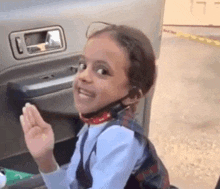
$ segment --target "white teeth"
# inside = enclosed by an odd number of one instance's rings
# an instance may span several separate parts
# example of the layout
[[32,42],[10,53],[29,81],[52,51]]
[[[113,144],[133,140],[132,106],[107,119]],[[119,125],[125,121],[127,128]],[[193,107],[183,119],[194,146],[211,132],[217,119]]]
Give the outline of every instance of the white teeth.
[[84,90],[82,89],[80,89],[79,92],[85,95],[92,97],[92,95]]

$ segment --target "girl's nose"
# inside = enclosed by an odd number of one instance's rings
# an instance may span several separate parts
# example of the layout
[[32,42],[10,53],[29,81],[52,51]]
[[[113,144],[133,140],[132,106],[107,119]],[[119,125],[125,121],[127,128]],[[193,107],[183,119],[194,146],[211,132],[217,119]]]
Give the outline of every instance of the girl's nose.
[[90,83],[92,80],[91,76],[91,72],[88,67],[86,69],[78,73],[80,75],[78,76],[79,80],[80,80],[84,82]]

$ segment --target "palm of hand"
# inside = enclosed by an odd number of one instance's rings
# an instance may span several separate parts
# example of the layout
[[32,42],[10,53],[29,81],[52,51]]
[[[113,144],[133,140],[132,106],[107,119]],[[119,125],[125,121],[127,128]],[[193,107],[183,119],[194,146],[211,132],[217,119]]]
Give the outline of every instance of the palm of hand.
[[50,125],[44,121],[36,107],[34,105],[26,104],[26,106],[22,109],[24,114],[20,116],[20,120],[24,133],[25,140],[27,147],[29,150],[31,154],[35,159],[43,157],[44,157],[48,156],[46,155],[52,152],[54,148],[54,134],[52,129]]

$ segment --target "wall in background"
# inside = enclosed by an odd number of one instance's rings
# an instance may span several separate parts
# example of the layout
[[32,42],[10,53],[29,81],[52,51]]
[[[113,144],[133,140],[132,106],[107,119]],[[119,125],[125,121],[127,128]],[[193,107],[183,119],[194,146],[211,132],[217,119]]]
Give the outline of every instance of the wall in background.
[[220,26],[220,0],[166,0],[164,18],[164,25],[209,25]]

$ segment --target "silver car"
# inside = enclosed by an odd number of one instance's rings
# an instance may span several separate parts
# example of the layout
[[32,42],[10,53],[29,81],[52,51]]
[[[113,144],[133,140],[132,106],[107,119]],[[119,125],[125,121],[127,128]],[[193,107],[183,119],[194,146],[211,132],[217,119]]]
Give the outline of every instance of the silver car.
[[[24,139],[24,135],[19,120],[22,108],[27,101],[37,106],[46,121],[52,125],[56,140],[55,151],[55,156],[60,166],[67,166],[73,153],[76,140],[76,134],[83,125],[74,106],[72,91],[72,85],[77,69],[77,62],[83,49],[86,39],[85,33],[89,24],[95,21],[107,22],[117,24],[123,24],[135,27],[143,31],[150,39],[154,49],[157,58],[159,58],[165,0],[159,0],[95,0],[43,0],[45,1],[19,0],[15,1],[9,0],[1,0],[0,15],[0,39],[1,43],[0,48],[0,166],[18,171],[34,174],[34,177],[25,181],[15,183],[8,188],[36,188],[40,187],[44,188],[44,184],[39,174],[37,166],[27,149]],[[150,109],[153,92],[153,88],[141,102],[138,108],[138,113],[136,116],[139,122],[145,130],[145,134],[148,135],[150,115]]]

